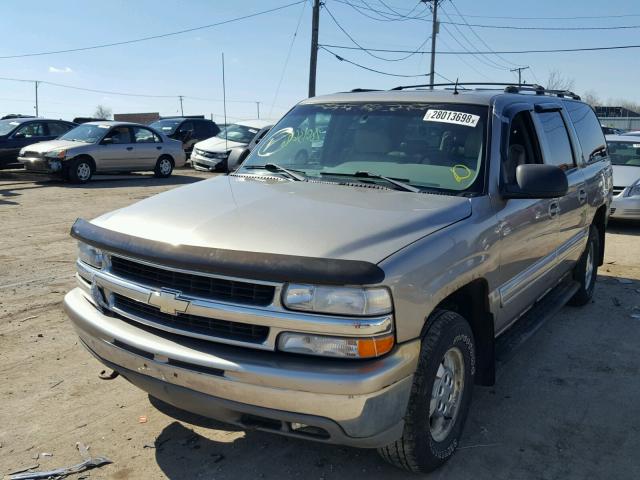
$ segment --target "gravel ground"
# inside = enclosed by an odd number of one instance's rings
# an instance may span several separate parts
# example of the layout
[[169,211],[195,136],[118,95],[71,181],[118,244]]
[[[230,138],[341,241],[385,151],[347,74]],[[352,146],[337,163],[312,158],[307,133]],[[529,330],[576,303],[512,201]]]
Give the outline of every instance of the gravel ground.
[[[146,175],[101,178],[85,186],[73,186],[21,172],[0,172],[0,475],[38,463],[40,470],[70,465],[81,461],[75,442],[84,442],[94,456],[107,456],[115,463],[89,472],[90,478],[127,479],[152,479],[355,478],[417,478],[383,464],[375,452],[294,440],[257,432],[249,432],[188,417],[177,420],[154,408],[146,395],[120,378],[109,382],[97,379],[101,366],[80,345],[60,306],[63,294],[74,286],[75,243],[67,233],[76,217],[91,218],[162,191],[211,176],[180,169],[168,181]],[[638,357],[640,336],[640,304],[640,227],[614,224],[607,235],[606,263],[601,270],[594,303],[579,309],[567,307],[546,324],[499,370],[495,388],[477,388],[461,445],[451,462],[429,478],[496,479],[640,478],[640,382]]]

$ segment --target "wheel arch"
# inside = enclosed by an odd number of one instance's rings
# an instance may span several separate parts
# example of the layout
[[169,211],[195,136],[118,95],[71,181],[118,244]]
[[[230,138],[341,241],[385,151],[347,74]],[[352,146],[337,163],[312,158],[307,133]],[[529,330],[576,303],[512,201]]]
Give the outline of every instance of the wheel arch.
[[91,162],[93,169],[94,173],[95,172],[97,168],[95,160],[90,154],[86,153],[81,153],[71,158],[67,161],[64,164],[69,165],[76,160],[85,159]]
[[164,158],[168,158],[171,162],[174,168],[175,168],[175,160],[172,155],[165,152],[160,155],[157,160],[158,161]]
[[[489,386],[495,384],[495,337],[494,318],[489,307],[488,282],[483,278],[479,278],[468,283],[450,294],[438,304],[434,310],[451,310],[461,315],[469,324],[474,336],[476,351],[476,369],[475,384]],[[426,321],[421,335],[423,338],[430,326],[430,321]]]

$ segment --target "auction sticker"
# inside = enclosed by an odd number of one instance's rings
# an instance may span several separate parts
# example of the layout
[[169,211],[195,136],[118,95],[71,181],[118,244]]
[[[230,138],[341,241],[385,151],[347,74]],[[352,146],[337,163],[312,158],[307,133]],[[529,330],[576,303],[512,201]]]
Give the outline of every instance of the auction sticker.
[[480,116],[462,112],[434,109],[428,109],[423,119],[425,121],[447,123],[461,125],[471,127],[475,127],[479,120]]

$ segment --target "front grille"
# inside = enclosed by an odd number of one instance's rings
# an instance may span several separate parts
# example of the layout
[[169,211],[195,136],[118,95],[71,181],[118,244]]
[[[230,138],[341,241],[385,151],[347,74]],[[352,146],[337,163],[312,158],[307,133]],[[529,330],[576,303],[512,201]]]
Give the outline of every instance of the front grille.
[[624,209],[623,212],[624,215],[627,215],[640,216],[640,209]]
[[614,208],[610,208],[610,215],[613,215],[615,213],[616,209],[615,206]]
[[215,158],[217,157],[217,153],[215,152],[210,152],[198,149],[195,150],[197,154],[202,156],[206,158]]
[[614,186],[612,190],[613,190],[613,195],[616,196],[620,194],[626,187],[624,187]]
[[269,332],[269,327],[221,320],[181,313],[174,315],[163,313],[156,307],[136,301],[115,293],[113,293],[114,307],[126,314],[132,315],[157,325],[159,329],[163,327],[178,329],[186,334],[190,333],[250,343],[262,343],[267,339]]
[[120,277],[152,287],[173,289],[181,292],[186,295],[192,295],[208,299],[227,301],[240,304],[259,306],[266,306],[272,303],[275,292],[274,286],[204,276],[168,270],[140,263],[116,256],[111,256],[111,272]]
[[28,158],[41,158],[41,153],[32,151],[25,151],[23,155],[23,157]]

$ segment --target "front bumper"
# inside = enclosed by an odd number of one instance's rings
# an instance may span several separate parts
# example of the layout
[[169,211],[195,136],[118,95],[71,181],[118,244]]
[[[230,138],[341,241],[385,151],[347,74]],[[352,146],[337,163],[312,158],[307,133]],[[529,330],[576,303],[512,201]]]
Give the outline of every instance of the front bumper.
[[18,161],[22,164],[27,171],[44,173],[55,174],[61,172],[63,167],[62,161],[57,159],[51,159],[43,157],[18,157]]
[[619,219],[640,220],[640,196],[624,197],[619,195],[614,197],[611,205],[610,218]]
[[205,157],[193,151],[190,158],[192,165],[194,169],[202,171],[211,171],[218,170],[222,168],[226,159],[214,158]]
[[260,351],[184,337],[138,325],[102,313],[94,306],[80,289],[76,288],[65,296],[64,307],[85,346],[101,361],[150,394],[181,409],[244,427],[326,442],[369,448],[383,446],[400,437],[404,424],[403,420],[419,355],[420,344],[418,340],[399,345],[386,357],[365,361],[339,360]]

